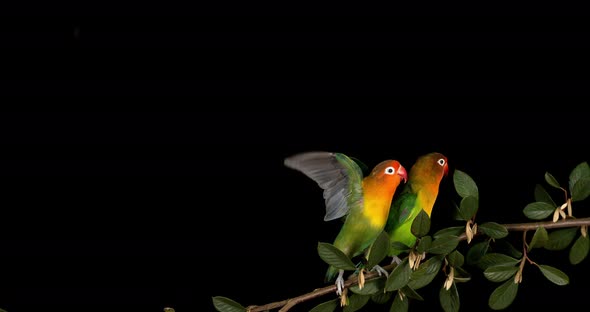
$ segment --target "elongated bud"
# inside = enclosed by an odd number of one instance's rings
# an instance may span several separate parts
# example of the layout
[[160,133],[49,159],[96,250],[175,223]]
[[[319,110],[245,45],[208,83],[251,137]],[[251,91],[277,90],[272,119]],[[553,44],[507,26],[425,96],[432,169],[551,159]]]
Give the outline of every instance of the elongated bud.
[[454,267],[451,267],[450,272],[445,281],[444,286],[446,290],[449,290],[451,287],[454,281]]
[[552,220],[554,223],[558,221],[559,217],[559,213],[561,210],[562,209],[558,208],[554,211],[553,218],[553,220]]
[[587,225],[583,225],[581,228],[581,234],[583,237],[587,237],[588,226]]
[[359,277],[358,286],[359,284],[359,289],[362,289],[364,287],[365,283],[365,281],[364,270],[360,270]]
[[572,209],[571,198],[568,198],[567,202],[568,206],[568,216],[572,217],[573,215]]
[[348,305],[348,298],[347,296],[348,288],[345,288],[342,293],[340,302],[340,306],[343,307]]

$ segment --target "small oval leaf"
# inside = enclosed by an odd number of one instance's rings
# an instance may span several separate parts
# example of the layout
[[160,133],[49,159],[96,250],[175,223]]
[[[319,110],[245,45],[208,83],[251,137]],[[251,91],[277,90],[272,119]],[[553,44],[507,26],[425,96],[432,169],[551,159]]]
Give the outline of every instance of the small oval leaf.
[[520,260],[514,258],[504,254],[498,253],[489,253],[484,255],[481,259],[476,265],[485,271],[488,267],[495,266],[512,266],[519,262]]
[[509,280],[495,289],[490,296],[488,303],[490,307],[495,310],[501,310],[506,308],[513,302],[516,297],[518,290],[518,285],[513,280]]
[[575,183],[581,179],[590,178],[590,167],[588,163],[587,162],[583,162],[579,164],[570,172],[569,179],[570,186],[574,185]]
[[556,284],[561,286],[566,285],[569,283],[569,278],[565,273],[558,269],[547,265],[537,265],[540,270],[545,277],[550,281]]
[[508,255],[515,258],[521,258],[523,254],[522,253],[522,252],[518,250],[509,242],[504,239],[499,239],[501,240],[496,240],[495,244],[495,248],[497,252],[500,252]]
[[390,300],[393,293],[391,292],[380,292],[371,296],[371,300],[376,303],[379,304],[384,304],[388,302]]
[[544,202],[548,204],[553,206],[554,208],[558,206],[557,205],[543,186],[539,184],[536,184],[534,192],[534,197],[536,202]]
[[430,246],[432,242],[432,237],[430,236],[425,236],[420,238],[416,247],[416,251],[419,253],[423,253],[423,252],[427,251]]
[[443,256],[436,256],[431,258],[425,262],[421,264],[417,270],[413,271],[410,277],[410,280],[407,285],[413,289],[416,290],[425,286],[429,284],[439,272],[441,267]]
[[241,305],[233,300],[225,297],[219,296],[214,296],[216,297],[212,297],[213,304],[216,310],[220,312],[245,312],[246,308]]
[[409,301],[406,297],[402,300],[398,294],[396,294],[390,308],[390,312],[408,312],[408,301]]
[[541,248],[545,246],[548,240],[548,233],[544,227],[541,226],[537,228],[529,245],[529,249],[537,248]]
[[478,198],[478,189],[476,184],[472,178],[469,175],[462,171],[455,169],[453,176],[453,180],[456,192],[463,198],[471,196]]
[[387,279],[385,286],[385,291],[392,291],[400,289],[406,285],[409,282],[412,271],[409,265],[409,261],[407,256],[401,263],[394,268]]
[[469,196],[463,198],[460,203],[459,211],[462,218],[465,221],[471,220],[475,215],[478,209],[478,198],[473,196]]
[[461,267],[464,263],[464,256],[457,250],[454,251],[448,255],[447,259],[448,259],[450,265],[454,267]]
[[336,247],[331,244],[327,243],[319,242],[317,247],[319,256],[323,261],[332,266],[338,269],[349,270],[355,270],[356,268],[352,260]]
[[349,304],[344,307],[343,312],[354,312],[359,310],[367,304],[370,298],[370,296],[354,294],[348,298],[348,303]]
[[447,235],[449,236],[443,236],[436,239],[431,243],[430,248],[426,251],[433,254],[438,254],[445,255],[453,251],[457,246],[459,242],[459,238],[457,236],[453,236]]
[[387,255],[389,248],[389,242],[390,244],[389,235],[383,231],[376,239],[371,246],[367,262],[367,267],[372,268],[376,265],[380,263]]
[[458,312],[460,307],[460,300],[458,291],[454,282],[448,291],[444,286],[440,288],[439,295],[439,301],[442,307],[445,312]]
[[548,236],[548,239],[544,247],[545,249],[554,251],[557,250],[562,250],[568,247],[575,237],[578,229],[576,228],[568,228],[564,229],[560,229],[552,231]]
[[545,202],[534,202],[529,204],[523,209],[523,213],[529,218],[535,220],[541,220],[546,218],[551,215],[555,211],[555,207]]
[[324,302],[316,306],[308,312],[331,312],[335,311],[338,306],[339,306],[340,298],[337,298],[326,302]]
[[415,290],[408,286],[406,286],[399,290],[409,298],[415,299],[420,301],[424,301],[424,298],[418,294]]
[[481,242],[479,242],[473,245],[468,251],[466,257],[466,261],[468,265],[477,265],[477,264],[487,252],[487,251],[489,247],[489,241],[485,240],[487,241]]
[[590,178],[583,178],[579,180],[574,184],[573,185],[571,189],[571,197],[572,201],[580,201],[586,199],[590,194]]
[[490,237],[495,239],[499,239],[507,236],[508,235],[508,231],[505,226],[502,225],[495,222],[487,222],[478,226],[478,230],[482,231],[482,232]]
[[436,232],[433,236],[434,239],[438,238],[442,236],[452,235],[453,236],[459,236],[464,232],[465,228],[465,226],[458,226],[454,227],[450,227],[442,229]]
[[514,276],[519,268],[515,266],[489,266],[484,272],[484,276],[489,280],[493,282],[502,282]]
[[548,172],[546,172],[544,177],[545,177],[546,182],[550,185],[556,188],[561,189],[561,188],[558,182],[553,175],[552,175]]
[[427,235],[430,229],[430,218],[426,212],[422,209],[420,211],[413,221],[411,227],[411,231],[413,235],[417,237],[421,237]]
[[578,264],[584,260],[587,256],[590,249],[590,238],[580,235],[570,250],[569,257],[570,263],[574,264],[574,265]]

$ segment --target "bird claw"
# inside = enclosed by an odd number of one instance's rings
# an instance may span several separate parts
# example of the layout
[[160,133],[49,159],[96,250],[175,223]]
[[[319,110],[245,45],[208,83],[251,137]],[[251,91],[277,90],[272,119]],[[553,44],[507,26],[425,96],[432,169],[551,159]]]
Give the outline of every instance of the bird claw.
[[335,282],[335,284],[337,288],[336,292],[338,296],[341,296],[344,288],[344,277],[343,279],[344,270],[340,270],[339,273],[339,274]]
[[381,266],[377,265],[376,265],[370,270],[372,271],[376,271],[381,278],[382,275],[386,275],[384,276],[389,277],[387,270],[383,269]]
[[395,263],[397,265],[401,264],[402,260],[397,256],[395,254],[392,258],[391,264]]

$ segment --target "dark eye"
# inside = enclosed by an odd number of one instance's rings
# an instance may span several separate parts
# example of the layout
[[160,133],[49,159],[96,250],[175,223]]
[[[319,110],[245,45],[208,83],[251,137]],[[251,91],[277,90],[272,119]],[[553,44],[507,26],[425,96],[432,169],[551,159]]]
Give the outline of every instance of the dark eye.
[[444,166],[446,163],[445,159],[442,158],[437,161],[437,162],[440,166]]
[[389,167],[387,167],[384,172],[385,172],[385,174],[391,175],[395,174],[395,168],[391,166]]

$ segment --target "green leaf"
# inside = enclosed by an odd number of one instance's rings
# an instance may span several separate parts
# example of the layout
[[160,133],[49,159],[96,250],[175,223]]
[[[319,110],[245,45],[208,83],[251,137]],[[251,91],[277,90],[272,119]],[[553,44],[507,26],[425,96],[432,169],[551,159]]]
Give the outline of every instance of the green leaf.
[[552,175],[548,172],[546,172],[544,177],[545,177],[546,182],[550,185],[556,188],[561,189],[561,188],[558,182],[553,175]]
[[465,230],[465,226],[457,226],[455,227],[450,227],[442,229],[436,232],[433,236],[434,239],[438,238],[442,236],[452,235],[453,236],[460,236]]
[[487,241],[477,243],[472,246],[468,251],[466,257],[466,261],[468,265],[477,265],[477,264],[485,254],[486,254],[489,247],[489,241],[485,240]]
[[550,281],[557,285],[564,286],[562,285],[566,285],[569,283],[569,279],[567,275],[565,273],[558,269],[551,266],[545,265],[537,265],[540,270],[545,277]]
[[225,297],[219,296],[214,296],[216,297],[212,297],[213,304],[216,310],[220,312],[245,312],[246,308],[231,299]]
[[471,274],[460,267],[455,267],[455,275],[454,280],[456,283],[463,282],[467,282],[471,280]]
[[430,228],[430,218],[426,212],[422,209],[420,211],[413,221],[411,227],[411,231],[414,236],[419,237],[425,236],[429,232]]
[[545,202],[534,202],[529,204],[523,209],[523,213],[529,218],[535,220],[540,220],[544,219],[553,214],[556,208],[553,206]]
[[467,221],[472,219],[476,213],[478,209],[478,198],[473,196],[469,196],[463,198],[460,203],[460,209],[459,207],[460,214],[463,220]]
[[458,312],[460,307],[460,302],[459,295],[456,286],[453,282],[449,290],[446,290],[444,286],[440,288],[439,295],[439,301],[442,307],[445,312]]
[[549,194],[542,185],[538,184],[536,184],[534,192],[534,197],[536,202],[544,202],[548,204],[553,206],[554,208],[558,206],[557,205],[553,200]]
[[590,242],[589,238],[584,236],[580,235],[570,250],[569,257],[570,263],[575,265],[581,262],[587,257],[590,247]]
[[336,247],[328,243],[318,242],[318,253],[321,259],[328,264],[338,269],[349,270],[355,270],[356,268],[352,260]]
[[586,199],[590,194],[590,178],[584,178],[579,180],[575,183],[571,189],[571,195],[572,201],[580,201]]
[[404,294],[409,298],[415,299],[420,301],[424,301],[423,297],[418,294],[415,290],[408,286],[404,286],[400,291]]
[[500,265],[496,266],[491,266],[484,270],[484,276],[489,280],[493,282],[502,282],[514,276],[519,269],[519,267],[513,266],[503,266]]
[[454,267],[461,267],[464,263],[464,256],[458,251],[456,250],[449,254],[447,258],[450,265]]
[[441,267],[443,256],[435,256],[420,265],[418,269],[412,272],[408,286],[415,290],[419,289],[429,284],[434,278],[438,273]]
[[363,295],[372,295],[378,293],[383,293],[385,283],[385,279],[379,278],[380,279],[376,279],[369,281],[367,281],[362,289],[360,289],[358,285],[356,285],[349,287],[350,291],[356,294]]
[[488,253],[481,258],[481,260],[476,265],[483,270],[485,270],[489,267],[494,266],[512,266],[519,262],[520,260],[514,258],[504,254],[498,253]]
[[387,279],[385,286],[385,291],[392,291],[400,289],[404,286],[409,282],[412,271],[409,265],[409,261],[407,256],[401,263],[394,268]]
[[406,298],[405,298],[402,300],[399,295],[395,295],[393,302],[390,309],[390,312],[408,312],[408,301],[410,301]]
[[583,162],[579,164],[570,172],[569,179],[570,186],[574,184],[581,179],[590,178],[590,167],[588,163],[587,162]]
[[372,244],[367,262],[367,267],[372,268],[376,265],[380,263],[387,255],[389,248],[389,235],[383,231]]
[[503,239],[501,239],[495,241],[495,247],[497,251],[506,254],[515,258],[521,258],[523,254],[522,253],[522,252],[516,249],[512,244],[507,241]]
[[391,248],[394,249],[404,252],[402,251],[408,251],[411,247],[404,244],[400,242],[394,242],[392,243],[391,244]]
[[359,310],[366,305],[370,298],[370,296],[360,295],[354,294],[348,297],[348,305],[344,307],[343,311],[346,312],[354,312]]
[[535,248],[541,248],[545,246],[548,240],[548,233],[544,227],[540,226],[539,228],[538,226],[529,245],[529,250]]
[[461,215],[459,207],[456,203],[456,202],[453,201],[452,203],[454,208],[452,211],[453,211],[453,219],[456,220],[461,221],[465,221]]
[[336,310],[336,309],[339,305],[340,300],[341,299],[337,298],[320,304],[316,306],[308,312],[332,312]]
[[507,308],[514,300],[517,294],[518,290],[518,285],[513,280],[509,280],[495,289],[490,296],[488,303],[490,307],[495,310],[501,310]]
[[456,191],[462,198],[466,197],[471,196],[478,198],[478,189],[476,184],[472,178],[469,175],[462,171],[455,169],[453,176],[453,180]]
[[419,253],[423,253],[423,252],[427,251],[430,246],[432,242],[432,237],[430,236],[425,236],[420,238],[416,247],[416,251]]
[[557,250],[562,250],[568,247],[575,237],[578,229],[576,228],[568,228],[562,229],[552,231],[548,236],[548,239],[544,247],[545,249],[554,251]]
[[457,246],[459,242],[459,238],[456,236],[452,236],[442,236],[434,240],[431,244],[427,252],[434,254],[440,254],[445,255],[453,251]]
[[377,293],[371,296],[371,300],[376,303],[379,304],[384,304],[388,302],[390,300],[393,293],[391,292],[379,292],[381,293]]
[[505,226],[502,225],[495,222],[487,222],[478,226],[478,230],[482,231],[482,232],[490,237],[495,239],[499,239],[507,236],[508,235],[508,231]]

